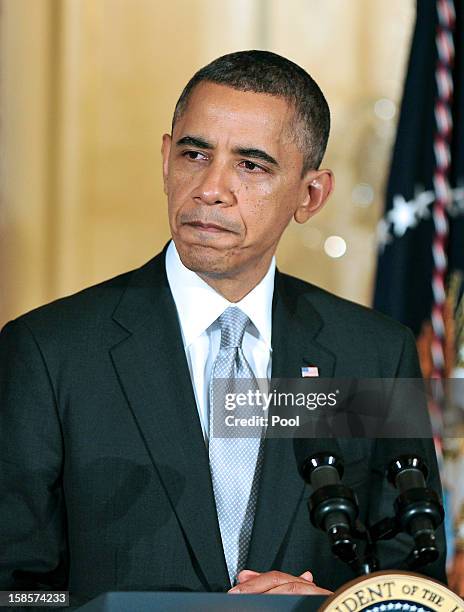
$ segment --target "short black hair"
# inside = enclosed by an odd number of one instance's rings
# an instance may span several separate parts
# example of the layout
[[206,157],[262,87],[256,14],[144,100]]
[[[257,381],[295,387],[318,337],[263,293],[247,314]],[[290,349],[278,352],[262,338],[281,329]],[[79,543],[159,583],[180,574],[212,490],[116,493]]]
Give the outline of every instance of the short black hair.
[[231,53],[218,58],[196,72],[185,87],[176,104],[172,122],[172,128],[186,109],[190,96],[195,86],[204,81],[228,86],[237,90],[268,94],[284,98],[295,111],[295,135],[299,146],[303,154],[303,173],[310,169],[319,169],[327,144],[330,127],[330,111],[326,100],[320,88],[311,76],[302,68],[290,60],[272,52],[260,50],[249,50]]

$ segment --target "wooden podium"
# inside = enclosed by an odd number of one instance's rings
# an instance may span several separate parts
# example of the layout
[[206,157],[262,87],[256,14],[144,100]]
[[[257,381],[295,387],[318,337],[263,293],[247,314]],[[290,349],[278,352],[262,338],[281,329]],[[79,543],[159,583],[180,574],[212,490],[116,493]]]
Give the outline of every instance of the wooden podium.
[[108,592],[97,597],[86,604],[74,609],[80,612],[126,612],[133,610],[139,612],[242,612],[274,612],[310,612],[318,610],[326,598],[322,596],[260,595],[231,595],[224,593],[189,593],[167,592]]

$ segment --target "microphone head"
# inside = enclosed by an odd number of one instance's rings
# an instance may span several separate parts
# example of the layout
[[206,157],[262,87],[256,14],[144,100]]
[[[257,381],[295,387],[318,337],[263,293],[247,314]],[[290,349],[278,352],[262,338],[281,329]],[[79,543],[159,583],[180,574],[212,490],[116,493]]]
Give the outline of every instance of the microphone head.
[[315,469],[324,466],[331,467],[337,470],[340,479],[343,475],[343,464],[341,451],[338,443],[335,438],[294,438],[294,452],[298,470],[301,476],[307,483],[311,484],[311,476]]
[[375,460],[374,468],[383,472],[389,482],[394,486],[396,481],[397,476],[408,468],[421,471],[426,481],[428,476],[427,454],[423,439],[408,439],[402,438],[394,439],[386,438],[378,441],[377,446],[379,459]]
[[421,457],[413,454],[408,454],[406,455],[401,455],[394,458],[390,463],[387,470],[387,478],[393,486],[397,486],[397,477],[406,471],[414,470],[418,471],[422,475],[424,482],[423,487],[428,475],[428,470],[427,466]]

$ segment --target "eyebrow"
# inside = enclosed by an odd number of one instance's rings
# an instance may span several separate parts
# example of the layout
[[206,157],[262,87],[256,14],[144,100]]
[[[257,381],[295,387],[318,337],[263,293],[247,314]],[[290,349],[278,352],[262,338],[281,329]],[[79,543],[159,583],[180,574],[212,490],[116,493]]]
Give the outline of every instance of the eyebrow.
[[[235,147],[232,151],[234,154],[261,160],[273,165],[277,168],[280,167],[277,160],[263,150],[251,147]],[[190,145],[205,150],[212,150],[216,147],[211,143],[201,138],[194,136],[187,136],[189,135],[183,137],[176,142],[176,146]]]
[[238,147],[233,149],[233,153],[246,157],[262,160],[279,168],[279,164],[274,158],[264,151],[260,149],[254,148],[248,148]]
[[190,136],[184,136],[183,138],[179,139],[176,143],[177,146],[188,145],[194,146],[201,149],[214,149],[214,146],[210,143],[198,137]]

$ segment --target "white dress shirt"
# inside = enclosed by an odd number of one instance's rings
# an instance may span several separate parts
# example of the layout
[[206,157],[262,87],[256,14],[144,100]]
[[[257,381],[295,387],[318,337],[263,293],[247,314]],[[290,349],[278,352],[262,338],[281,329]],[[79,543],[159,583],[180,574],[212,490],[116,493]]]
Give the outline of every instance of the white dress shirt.
[[209,384],[213,366],[220,347],[220,327],[216,319],[230,306],[235,306],[241,309],[251,321],[246,328],[242,344],[244,355],[257,379],[269,379],[271,374],[271,358],[272,304],[275,270],[275,258],[273,258],[267,273],[257,286],[240,301],[232,304],[205,282],[194,272],[184,266],[172,240],[166,252],[166,271],[169,284],[176,306],[189,369],[204,437],[208,440],[209,424]]

